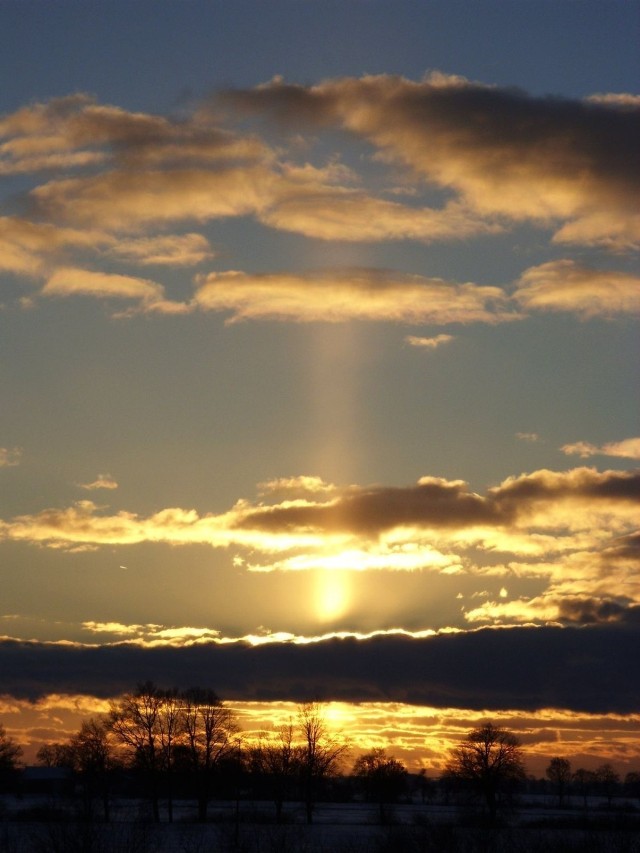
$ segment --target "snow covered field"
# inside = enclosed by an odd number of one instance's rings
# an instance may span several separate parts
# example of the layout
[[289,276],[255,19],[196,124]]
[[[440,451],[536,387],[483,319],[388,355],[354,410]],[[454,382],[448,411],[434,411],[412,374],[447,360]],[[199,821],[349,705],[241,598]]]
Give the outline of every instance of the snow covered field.
[[386,825],[380,826],[378,807],[366,804],[319,804],[312,827],[304,824],[304,810],[300,804],[289,804],[284,825],[273,823],[273,808],[267,803],[212,803],[210,824],[194,824],[191,803],[176,804],[174,823],[155,825],[145,820],[144,806],[132,800],[114,803],[114,819],[110,824],[77,822],[49,808],[42,798],[4,799],[0,813],[0,853],[457,853],[555,853],[640,853],[640,827],[636,816],[626,811],[583,826],[579,809],[558,811],[539,803],[537,808],[523,808],[509,815],[508,825],[494,830],[474,826],[466,813],[455,806],[439,804],[405,804],[388,808]]

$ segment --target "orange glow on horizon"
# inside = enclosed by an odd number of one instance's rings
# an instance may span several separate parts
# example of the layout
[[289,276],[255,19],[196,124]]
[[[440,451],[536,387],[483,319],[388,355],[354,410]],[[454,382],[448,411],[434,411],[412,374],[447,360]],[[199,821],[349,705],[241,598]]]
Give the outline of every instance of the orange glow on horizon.
[[[360,703],[329,702],[320,704],[329,732],[348,741],[350,749],[343,770],[348,773],[357,756],[373,748],[383,748],[390,755],[404,762],[412,773],[425,768],[429,776],[437,776],[442,772],[448,751],[474,727],[488,720],[515,733],[523,744],[527,772],[541,778],[551,758],[557,756],[568,757],[574,769],[581,767],[592,769],[603,763],[611,763],[623,777],[628,772],[640,770],[640,714],[618,715],[583,714],[566,710],[545,709],[534,712],[510,710],[473,710],[416,706],[399,703]],[[65,741],[78,730],[82,721],[107,712],[110,702],[92,696],[51,694],[34,703],[5,696],[0,698],[0,719],[8,732],[24,749],[24,763],[33,764],[38,747],[44,743]],[[246,702],[230,701],[226,704],[236,712],[244,744],[249,745],[274,734],[281,726],[296,722],[299,705],[293,702]]]

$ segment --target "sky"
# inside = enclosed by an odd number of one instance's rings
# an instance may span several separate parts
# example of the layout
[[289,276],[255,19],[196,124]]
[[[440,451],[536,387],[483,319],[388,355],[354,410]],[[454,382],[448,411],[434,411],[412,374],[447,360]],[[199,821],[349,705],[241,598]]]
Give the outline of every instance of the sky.
[[79,720],[149,677],[164,686],[207,685],[237,709],[246,732],[273,727],[305,700],[320,699],[357,750],[379,745],[411,765],[437,773],[447,748],[482,719],[509,727],[521,737],[534,770],[558,754],[583,767],[611,761],[622,771],[640,769],[640,640],[638,347],[640,214],[638,2],[327,0],[1,1],[0,101],[0,720],[31,756],[40,743],[72,734]]

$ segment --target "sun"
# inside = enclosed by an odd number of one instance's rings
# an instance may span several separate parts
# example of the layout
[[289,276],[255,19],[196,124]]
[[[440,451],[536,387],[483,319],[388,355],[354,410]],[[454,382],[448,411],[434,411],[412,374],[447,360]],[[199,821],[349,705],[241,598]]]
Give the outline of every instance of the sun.
[[347,573],[333,570],[321,571],[317,579],[314,600],[317,619],[322,623],[330,622],[340,617],[348,610],[351,599],[351,585]]

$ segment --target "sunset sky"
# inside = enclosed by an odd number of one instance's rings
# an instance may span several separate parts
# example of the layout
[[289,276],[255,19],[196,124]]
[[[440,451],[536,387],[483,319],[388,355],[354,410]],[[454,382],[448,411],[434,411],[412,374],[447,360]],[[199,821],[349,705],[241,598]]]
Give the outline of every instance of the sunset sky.
[[247,732],[278,723],[302,700],[319,698],[357,749],[373,745],[436,774],[448,745],[485,718],[519,732],[533,770],[542,772],[549,755],[567,755],[577,767],[612,761],[621,771],[640,770],[639,359],[640,271],[639,2],[328,0],[0,1],[0,281],[0,722],[32,753],[42,740],[63,738],[110,699],[148,677],[165,686],[208,685],[238,709]]

